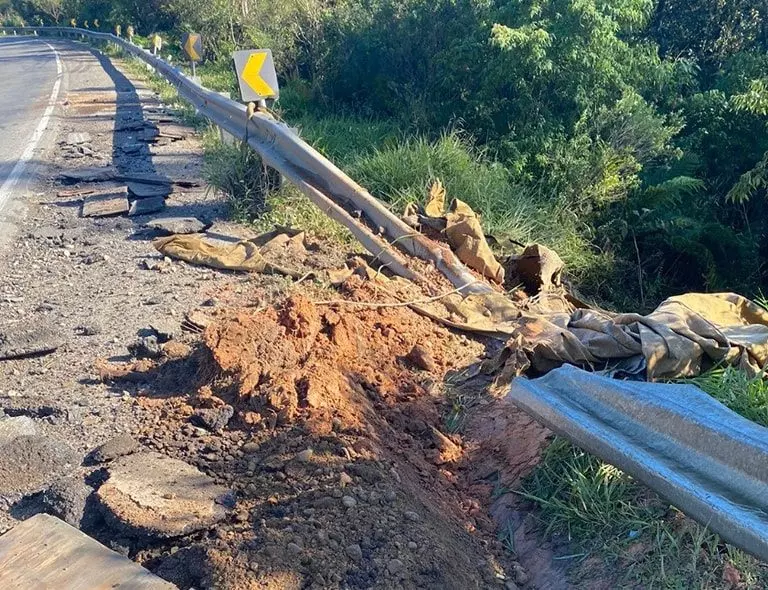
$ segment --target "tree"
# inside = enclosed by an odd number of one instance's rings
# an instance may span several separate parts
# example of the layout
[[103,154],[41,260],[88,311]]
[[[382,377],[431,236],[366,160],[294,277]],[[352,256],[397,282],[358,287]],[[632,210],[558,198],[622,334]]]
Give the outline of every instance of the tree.
[[29,3],[32,9],[35,13],[44,15],[49,17],[54,23],[58,24],[64,11],[62,0],[30,0]]

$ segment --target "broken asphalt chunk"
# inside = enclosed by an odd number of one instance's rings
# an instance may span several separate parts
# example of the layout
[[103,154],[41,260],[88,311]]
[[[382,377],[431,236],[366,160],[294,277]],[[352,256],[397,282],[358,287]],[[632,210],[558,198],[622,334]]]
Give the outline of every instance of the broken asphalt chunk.
[[164,197],[160,196],[157,197],[137,199],[131,203],[128,215],[133,216],[147,215],[149,214],[158,212],[166,208]]
[[52,353],[62,344],[60,337],[49,328],[44,326],[35,326],[31,327],[18,325],[0,327],[0,360],[13,359]]
[[132,453],[138,449],[138,443],[134,438],[127,434],[121,434],[108,440],[93,450],[89,458],[96,463],[104,463]]
[[164,538],[178,537],[209,528],[224,519],[229,508],[234,507],[234,494],[224,486],[217,485],[214,480],[191,465],[155,452],[141,452],[117,459],[108,467],[109,477],[96,493],[105,518],[111,527],[129,536],[144,536]]
[[94,194],[87,196],[84,200],[82,208],[82,217],[103,217],[121,215],[129,212],[129,205],[127,197],[127,187],[119,187],[108,191]]
[[98,167],[77,168],[60,173],[60,178],[65,182],[73,184],[83,182],[105,182],[111,180],[115,180],[117,173],[115,169],[109,166],[100,166]]
[[137,199],[144,199],[161,197],[165,197],[169,195],[171,191],[171,187],[170,184],[149,184],[138,182],[128,182],[127,184],[130,194]]

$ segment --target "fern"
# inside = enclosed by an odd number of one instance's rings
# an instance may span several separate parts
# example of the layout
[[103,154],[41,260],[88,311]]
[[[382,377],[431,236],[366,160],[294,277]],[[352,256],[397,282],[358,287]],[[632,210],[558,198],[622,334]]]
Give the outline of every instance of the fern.
[[768,152],[766,152],[763,157],[753,169],[743,174],[737,182],[731,189],[726,196],[727,202],[739,203],[743,203],[749,200],[758,190],[768,187]]

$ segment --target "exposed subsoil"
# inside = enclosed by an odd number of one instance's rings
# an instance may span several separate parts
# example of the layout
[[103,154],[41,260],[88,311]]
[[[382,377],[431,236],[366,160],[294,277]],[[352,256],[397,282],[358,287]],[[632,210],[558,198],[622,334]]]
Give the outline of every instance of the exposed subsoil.
[[[526,416],[488,395],[480,381],[458,384],[461,373],[485,354],[488,344],[448,330],[394,302],[391,293],[417,299],[425,294],[397,280],[351,276],[338,291],[309,279],[297,285],[282,277],[227,273],[163,259],[153,249],[142,218],[81,219],[78,201],[57,198],[57,170],[110,162],[122,172],[152,172],[176,179],[201,180],[201,147],[189,128],[185,140],[124,151],[136,138],[120,123],[165,112],[153,94],[84,46],[60,43],[69,94],[60,106],[60,133],[89,132],[95,157],[50,156],[49,179],[28,196],[30,210],[9,250],[0,251],[0,315],[4,326],[43,324],[52,328],[64,343],[51,355],[0,361],[0,405],[9,416],[30,416],[40,437],[54,442],[63,458],[50,467],[50,456],[40,457],[41,477],[28,478],[18,468],[18,485],[9,485],[0,512],[3,530],[38,510],[52,510],[45,493],[65,479],[87,486],[85,497],[108,480],[111,458],[136,451],[156,451],[192,465],[233,491],[235,500],[220,523],[184,536],[133,535],[111,525],[91,495],[71,520],[85,531],[182,588],[567,588],[563,569],[552,560],[553,549],[540,542],[525,509],[508,492],[537,461],[549,433]],[[217,221],[210,232],[232,238],[253,237],[249,229],[222,221],[226,207],[203,187],[173,192],[162,215],[195,215]],[[271,262],[304,269],[340,268],[352,252],[311,237],[306,248],[275,249]],[[158,358],[136,361],[127,350],[141,333],[160,325],[169,333]],[[106,457],[94,459],[93,449],[123,432],[137,441]],[[514,526],[514,555],[499,539],[499,523]],[[449,433],[445,418],[454,411],[462,399],[462,429]],[[349,301],[378,302],[378,307],[355,305]]]

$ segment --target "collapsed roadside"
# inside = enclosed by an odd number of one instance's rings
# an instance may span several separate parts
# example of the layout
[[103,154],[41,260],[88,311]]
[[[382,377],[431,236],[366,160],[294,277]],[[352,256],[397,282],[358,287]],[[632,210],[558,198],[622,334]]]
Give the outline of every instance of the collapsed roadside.
[[[204,300],[199,313],[187,319],[187,326],[206,331],[201,353],[167,345],[162,353],[169,359],[157,376],[152,362],[130,367],[114,382],[117,390],[148,394],[136,406],[163,412],[162,428],[139,429],[143,442],[201,466],[229,486],[232,472],[242,471],[254,486],[241,495],[255,494],[236,515],[233,527],[219,526],[225,538],[184,546],[176,562],[167,556],[176,546],[145,549],[127,534],[123,546],[157,570],[186,583],[196,575],[185,570],[187,562],[206,562],[205,575],[239,576],[222,582],[233,585],[267,581],[278,585],[313,582],[320,587],[351,562],[346,579],[331,581],[361,587],[372,584],[439,585],[531,584],[554,588],[562,575],[545,567],[548,552],[532,552],[540,568],[517,568],[492,539],[493,526],[482,516],[484,501],[498,494],[496,487],[514,483],[536,460],[547,433],[525,416],[496,434],[522,431],[520,457],[506,459],[518,469],[499,478],[498,468],[479,473],[471,452],[462,457],[471,469],[454,468],[463,442],[450,436],[442,419],[452,411],[445,403],[465,396],[460,390],[446,397],[440,389],[449,369],[459,371],[483,350],[484,343],[462,338],[402,309],[396,301],[419,299],[417,293],[402,293],[394,302],[386,295],[398,286],[380,284],[379,274],[358,263],[356,275],[347,279],[344,296],[378,302],[382,307],[351,313],[343,304],[328,310],[311,302],[340,298],[326,285],[301,283],[296,291],[281,278],[227,279],[235,284]],[[306,272],[343,267],[345,253],[319,239],[295,234],[271,243],[276,264],[284,267],[312,261]],[[248,367],[260,361],[264,366],[255,377],[242,361],[254,350],[270,351],[278,345],[257,340],[264,325],[268,334],[284,334],[296,338],[270,365],[268,356],[250,359]],[[332,377],[331,368],[343,371],[339,382],[357,385],[316,395],[311,379],[293,373],[312,370]],[[333,529],[326,521],[342,522],[332,543],[312,556],[313,529]],[[463,543],[459,531],[468,529],[491,545],[490,555]],[[274,511],[263,532],[254,533],[253,515],[265,506]],[[225,437],[213,433],[224,415],[236,432],[257,432],[245,442],[227,428]],[[158,272],[179,267],[192,274],[208,272],[172,262],[149,263]],[[373,461],[373,489],[354,464]],[[331,411],[342,416],[328,433],[329,413],[317,399],[332,399]],[[360,523],[359,542],[346,545],[346,531]],[[455,531],[457,544],[447,553],[437,550],[451,545],[442,538],[446,531]],[[327,359],[304,358],[314,348],[333,350]],[[398,444],[369,448],[359,440],[392,440]],[[165,397],[169,391],[192,395],[151,402],[146,397]],[[419,540],[407,540],[398,526],[405,522]],[[257,384],[269,389],[278,389],[255,397],[248,393]],[[400,490],[387,508],[388,484]],[[516,550],[521,561],[530,558],[517,538]],[[232,544],[248,544],[245,552],[229,553]],[[180,343],[195,347],[196,338],[187,333]],[[149,320],[144,327],[157,339],[161,335]],[[463,443],[467,451],[474,445],[470,430]],[[467,563],[455,563],[457,554],[473,556]],[[421,343],[435,343],[424,352],[413,352]],[[487,453],[487,440],[479,436],[476,444]],[[417,498],[416,511],[401,501]],[[324,495],[340,501],[344,515]],[[384,359],[401,359],[390,365],[378,358],[384,349]],[[329,510],[325,519],[315,518],[317,510]],[[436,548],[434,554],[418,553],[422,547]],[[261,373],[276,381],[260,384]],[[297,489],[307,493],[310,503],[303,502]],[[118,375],[101,373],[110,384]],[[464,578],[467,567],[479,573]],[[381,333],[384,341],[364,337]],[[330,567],[316,571],[317,561]],[[412,450],[399,459],[403,447]],[[446,501],[436,505],[433,495]],[[354,343],[348,352],[342,344]],[[426,486],[431,494],[418,493]]]

